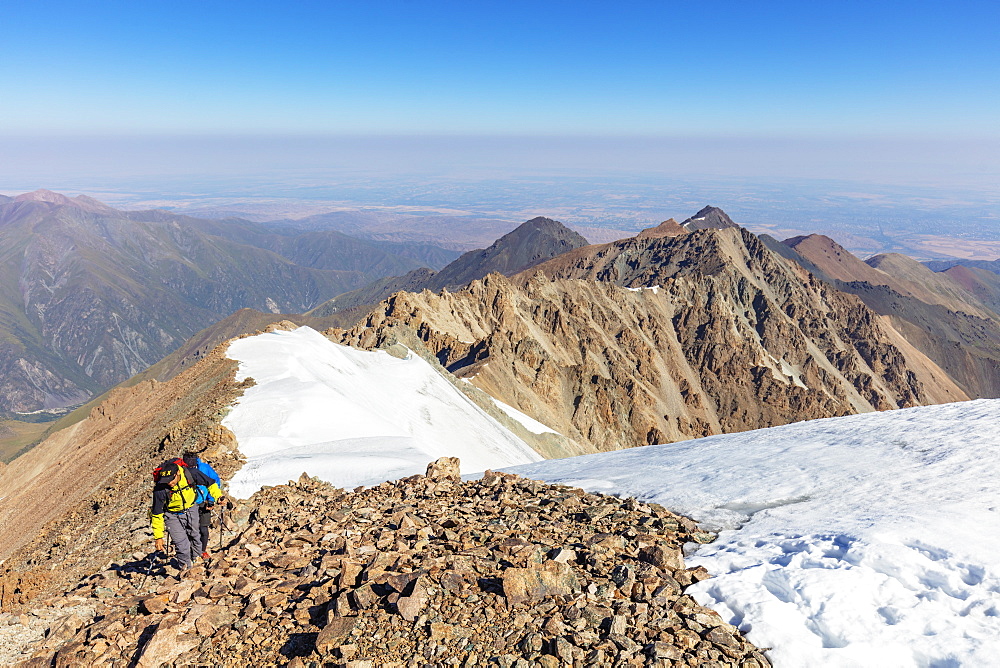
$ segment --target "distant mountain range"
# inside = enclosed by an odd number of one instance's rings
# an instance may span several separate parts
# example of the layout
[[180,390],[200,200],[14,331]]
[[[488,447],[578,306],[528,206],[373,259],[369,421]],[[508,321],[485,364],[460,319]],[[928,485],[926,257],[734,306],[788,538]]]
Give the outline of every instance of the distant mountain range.
[[[383,279],[340,296],[309,312],[316,325],[339,317],[338,327],[358,326],[333,336],[363,347],[380,346],[397,339],[427,348],[453,373],[465,377],[491,395],[549,424],[568,438],[544,454],[558,456],[782,424],[793,420],[1000,395],[1000,332],[996,310],[950,274],[933,272],[905,256],[885,255],[863,262],[824,236],[815,235],[780,241],[744,231],[719,208],[706,207],[680,224],[670,219],[629,239],[588,246],[558,222],[542,218],[530,220],[486,249],[469,252],[438,272],[422,269]],[[228,319],[201,334],[201,352],[239,331],[244,320]],[[190,365],[197,359],[186,346],[172,364]],[[276,319],[262,314],[256,324]]]
[[0,412],[27,412],[75,405],[130,377],[164,357],[194,333],[247,306],[265,312],[303,312],[334,295],[365,285],[382,276],[398,274],[423,266],[439,267],[455,258],[458,253],[425,244],[389,244],[356,239],[335,231],[274,230],[242,220],[211,221],[179,216],[160,211],[123,212],[84,196],[72,198],[42,190],[0,200]]
[[587,239],[556,221],[542,217],[537,217],[522,224],[493,243],[489,248],[468,251],[437,272],[419,269],[402,276],[382,279],[357,290],[342,294],[310,311],[310,315],[321,317],[349,309],[371,307],[397,291],[419,292],[425,289],[438,292],[443,289],[454,290],[494,272],[506,275],[512,275],[551,258],[588,245]]
[[[528,221],[487,247],[461,254],[431,245],[364,241],[306,222],[297,229],[237,220],[203,220],[156,211],[121,212],[92,199],[40,191],[0,201],[0,389],[0,410],[22,412],[76,405],[170,355],[149,376],[163,379],[192,364],[219,342],[284,318],[319,327],[365,325],[344,338],[369,347],[390,338],[384,328],[410,327],[447,367],[493,389],[496,397],[520,409],[551,406],[545,416],[583,452],[772,425],[798,419],[968,398],[1000,396],[1000,282],[990,272],[958,266],[938,274],[905,256],[885,255],[863,262],[827,238],[815,235],[780,241],[747,233],[719,208],[708,206],[681,223],[670,220],[626,240],[593,245],[557,221],[540,217]],[[647,387],[621,369],[648,370]],[[494,312],[507,303],[519,305],[498,322]],[[452,295],[412,296],[446,289]],[[523,319],[523,333],[508,331]]]

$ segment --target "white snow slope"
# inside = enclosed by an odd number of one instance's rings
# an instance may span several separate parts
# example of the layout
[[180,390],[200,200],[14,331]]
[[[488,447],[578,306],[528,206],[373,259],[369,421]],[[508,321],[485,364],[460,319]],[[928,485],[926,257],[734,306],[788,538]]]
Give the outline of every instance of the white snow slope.
[[441,456],[460,456],[463,474],[541,460],[534,450],[480,409],[429,364],[413,353],[401,360],[382,351],[363,351],[333,343],[313,329],[303,327],[291,332],[279,331],[233,341],[226,355],[240,362],[237,380],[252,377],[257,384],[247,390],[222,423],[232,431],[247,462],[229,483],[229,493],[246,498],[263,486],[282,484],[306,472],[346,489],[424,472],[428,463]]
[[763,430],[519,466],[510,470],[527,476],[657,502],[722,530],[716,542],[699,548],[687,562],[703,565],[716,576],[687,590],[744,631],[752,642],[767,649],[776,666],[933,666],[1000,666],[1000,400],[977,401],[804,422]]

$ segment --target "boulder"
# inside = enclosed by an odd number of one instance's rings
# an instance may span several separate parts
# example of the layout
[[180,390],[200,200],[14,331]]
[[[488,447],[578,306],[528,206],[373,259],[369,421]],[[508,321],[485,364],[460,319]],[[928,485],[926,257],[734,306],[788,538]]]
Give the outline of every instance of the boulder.
[[529,602],[538,601],[548,596],[569,595],[580,592],[580,584],[572,568],[566,563],[549,561],[540,566],[530,566],[526,568],[507,568],[503,574],[503,591],[509,603],[514,606]]
[[445,480],[453,480],[458,481],[461,479],[460,468],[460,460],[456,457],[442,457],[427,465],[426,477],[432,480],[438,481]]
[[316,649],[321,654],[325,654],[338,647],[348,638],[356,626],[358,619],[357,617],[334,617],[329,622],[318,634],[316,640]]

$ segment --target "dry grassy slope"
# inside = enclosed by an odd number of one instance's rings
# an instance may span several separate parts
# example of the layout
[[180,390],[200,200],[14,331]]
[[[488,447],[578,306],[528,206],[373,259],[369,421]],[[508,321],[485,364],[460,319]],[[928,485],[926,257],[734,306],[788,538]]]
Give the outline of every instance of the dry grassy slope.
[[928,304],[937,304],[953,310],[984,318],[996,318],[996,314],[974,294],[949,276],[934,272],[912,258],[897,254],[884,254],[862,261],[831,239],[822,235],[814,234],[803,237],[797,237],[784,242],[831,278],[846,282],[862,281],[875,285],[885,285],[901,295],[916,298]]
[[2,420],[0,424],[0,462],[6,463],[10,461],[25,448],[38,441],[49,427],[49,423],[34,423],[11,420]]
[[[345,341],[367,347],[381,345],[385,330],[408,327],[452,370],[494,396],[545,422],[588,450],[598,451],[764,427],[799,420],[967,398],[940,369],[912,349],[901,349],[901,339],[857,299],[836,290],[767,250],[754,236],[742,230],[698,232],[674,238],[635,239],[573,251],[509,280],[494,274],[455,294],[398,293],[343,337]],[[624,286],[659,285],[660,290],[631,291]]]
[[[957,310],[943,305],[932,295],[923,299],[913,296],[917,292],[931,293],[922,284],[933,285],[940,274],[932,274],[932,280],[920,280],[927,269],[909,260],[885,261],[880,266],[899,266],[892,279],[894,286],[878,282],[889,274],[865,264],[827,238],[815,235],[788,241],[789,247],[776,242],[770,245],[790,261],[805,267],[840,290],[856,295],[870,308],[884,317],[911,349],[918,351],[943,370],[968,398],[1000,397],[1000,323],[990,299],[992,280],[988,275],[982,285],[978,281],[982,276],[968,274],[963,268],[942,278],[943,285],[964,285],[959,278],[969,283],[962,288],[968,292],[966,307]],[[971,311],[982,312],[985,316],[969,315]],[[979,293],[970,288],[980,286]],[[909,275],[913,281],[904,280]]]
[[905,255],[893,253],[874,256],[866,260],[866,264],[894,277],[901,282],[905,281],[909,285],[915,286],[914,291],[915,296],[930,304],[939,304],[953,310],[984,318],[997,319],[997,314],[976,295],[946,272],[934,272],[923,264]]
[[947,276],[973,294],[988,307],[996,313],[1000,313],[1000,275],[980,268],[956,265],[940,273]]
[[6,608],[44,592],[55,591],[82,574],[102,568],[109,560],[147,546],[145,532],[151,485],[150,470],[168,456],[174,456],[203,437],[210,442],[209,458],[225,478],[239,467],[234,438],[218,424],[243,387],[234,382],[237,363],[224,357],[221,346],[200,362],[168,382],[144,381],[135,386],[113,390],[85,419],[54,434],[0,471],[0,558],[4,558],[0,580],[0,605]]

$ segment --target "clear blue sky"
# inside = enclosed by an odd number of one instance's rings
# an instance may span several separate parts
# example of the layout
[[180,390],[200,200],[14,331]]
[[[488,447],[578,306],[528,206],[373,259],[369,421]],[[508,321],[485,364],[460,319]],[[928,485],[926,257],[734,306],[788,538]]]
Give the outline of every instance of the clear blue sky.
[[0,17],[0,135],[293,133],[298,134],[525,134],[711,136],[801,136],[1000,137],[1000,2],[557,2],[427,1],[217,2],[208,1],[50,2],[42,0],[6,3]]

